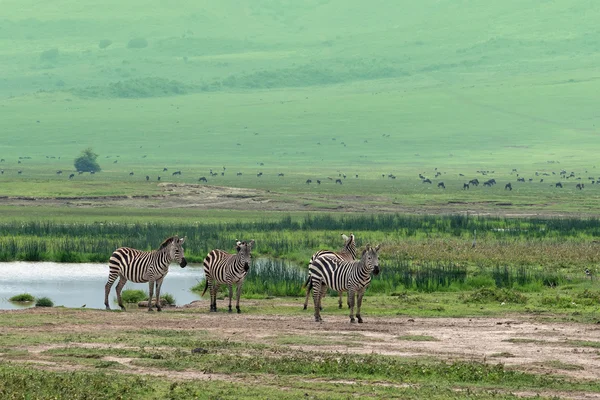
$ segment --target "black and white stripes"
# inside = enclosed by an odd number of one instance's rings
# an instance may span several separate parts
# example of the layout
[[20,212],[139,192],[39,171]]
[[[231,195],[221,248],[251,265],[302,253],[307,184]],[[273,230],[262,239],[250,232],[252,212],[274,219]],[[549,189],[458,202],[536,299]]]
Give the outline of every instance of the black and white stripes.
[[211,297],[210,312],[217,312],[216,298],[219,285],[224,284],[228,286],[229,294],[229,312],[232,312],[232,285],[237,284],[236,295],[237,299],[236,304],[237,313],[241,312],[239,305],[242,285],[250,267],[251,257],[251,252],[254,240],[248,242],[236,242],[237,254],[230,254],[224,251],[217,249],[211,251],[203,261],[206,281],[206,285],[202,296],[209,288]]
[[356,317],[359,323],[363,322],[360,314],[360,310],[364,293],[371,280],[371,273],[376,275],[379,273],[378,254],[380,246],[372,247],[368,244],[363,252],[360,260],[350,261],[346,261],[335,258],[327,257],[318,257],[310,263],[309,270],[313,292],[315,321],[319,322],[323,321],[320,315],[321,301],[328,288],[338,291],[348,291],[348,305],[350,309],[350,321],[355,323],[354,313],[355,293],[357,297],[357,310]]
[[155,284],[156,286],[156,306],[158,311],[161,311],[160,298],[160,290],[164,277],[167,275],[169,266],[173,260],[178,262],[183,269],[187,264],[184,255],[184,251],[182,245],[186,239],[174,236],[165,240],[157,250],[151,251],[143,251],[126,247],[121,247],[114,251],[109,261],[109,275],[108,280],[105,286],[105,305],[107,310],[110,310],[109,302],[108,298],[110,290],[116,279],[120,278],[116,288],[116,292],[119,306],[124,310],[125,308],[122,302],[121,295],[121,291],[128,280],[138,283],[149,282],[149,305],[148,310],[152,312],[152,300]]
[[[344,241],[344,246],[338,253],[327,250],[321,250],[313,254],[309,263],[309,268],[311,263],[316,259],[322,257],[333,258],[348,261],[356,260],[356,244],[354,235],[351,233],[349,237],[342,233],[342,237]],[[308,301],[312,287],[311,278],[309,269],[309,274],[306,282],[304,286],[306,287],[306,295],[303,308],[306,310],[308,305]],[[342,299],[343,291],[338,291],[338,304],[339,308],[342,308]]]

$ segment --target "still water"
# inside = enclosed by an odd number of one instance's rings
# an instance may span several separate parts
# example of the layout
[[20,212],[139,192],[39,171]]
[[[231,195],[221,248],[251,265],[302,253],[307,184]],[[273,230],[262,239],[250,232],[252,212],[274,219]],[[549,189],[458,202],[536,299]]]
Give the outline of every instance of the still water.
[[[108,265],[83,263],[70,264],[47,262],[2,262],[0,266],[0,309],[15,309],[34,306],[31,303],[26,306],[11,302],[7,299],[19,294],[28,293],[37,298],[48,297],[53,301],[55,306],[80,307],[85,304],[87,308],[99,308],[104,309],[104,289],[108,276]],[[200,300],[200,296],[189,290],[205,277],[201,264],[195,265],[189,265],[185,268],[181,268],[176,264],[172,264],[161,288],[161,294],[170,293],[175,298],[177,305],[183,305],[195,300]],[[148,283],[127,283],[124,289],[138,289],[148,292]],[[109,297],[111,308],[118,308],[116,302],[115,283],[112,288]]]

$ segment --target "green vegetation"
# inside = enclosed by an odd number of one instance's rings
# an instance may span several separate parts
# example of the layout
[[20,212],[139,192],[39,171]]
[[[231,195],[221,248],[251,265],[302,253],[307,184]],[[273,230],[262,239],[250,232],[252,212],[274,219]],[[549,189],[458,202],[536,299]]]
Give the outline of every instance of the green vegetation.
[[10,297],[12,298],[8,299],[12,302],[33,302],[35,299],[35,297],[30,294],[26,293],[21,294]]
[[35,306],[38,307],[53,307],[54,305],[53,301],[50,298],[46,297],[40,297],[42,298],[37,298],[36,301]]
[[133,289],[126,289],[121,292],[121,297],[123,302],[126,303],[139,303],[139,302],[147,299],[148,297],[147,293],[141,290]]
[[97,161],[98,154],[94,153],[91,148],[86,148],[88,149],[83,150],[81,156],[75,159],[74,165],[76,170],[78,171],[95,173],[101,171],[101,169]]

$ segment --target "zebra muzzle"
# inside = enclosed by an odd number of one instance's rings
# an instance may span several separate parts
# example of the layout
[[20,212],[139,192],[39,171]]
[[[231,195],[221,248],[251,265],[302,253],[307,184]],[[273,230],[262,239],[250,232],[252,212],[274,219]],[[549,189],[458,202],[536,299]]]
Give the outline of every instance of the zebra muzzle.
[[186,259],[184,258],[182,258],[180,265],[181,269],[182,268],[186,267],[187,263]]
[[373,273],[374,275],[378,275],[380,271],[379,267],[377,264],[375,267],[374,265]]
[[244,270],[247,272],[248,271],[250,267],[248,263],[245,263],[244,268]]

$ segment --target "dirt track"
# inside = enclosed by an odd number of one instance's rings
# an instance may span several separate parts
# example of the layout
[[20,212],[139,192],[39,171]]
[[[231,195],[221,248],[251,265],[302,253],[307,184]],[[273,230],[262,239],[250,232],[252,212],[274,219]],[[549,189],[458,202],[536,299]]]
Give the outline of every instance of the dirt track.
[[453,202],[414,206],[396,202],[384,196],[339,195],[335,196],[320,194],[299,194],[291,196],[267,190],[241,188],[195,184],[173,183],[160,183],[161,194],[137,196],[92,196],[70,197],[42,197],[0,196],[0,205],[25,206],[71,207],[82,208],[105,207],[144,208],[191,208],[203,210],[215,209],[226,210],[285,211],[365,212],[376,213],[437,214],[469,213],[475,215],[486,215],[518,217],[545,216],[597,216],[594,214],[557,212],[538,207],[530,209],[521,205],[521,209],[514,209],[510,203],[490,201],[476,202]]
[[[215,337],[244,342],[274,344],[277,338],[288,337],[323,338],[326,345],[318,346],[319,351],[393,355],[411,357],[429,356],[444,360],[468,360],[492,363],[500,363],[525,371],[563,375],[578,379],[591,380],[600,380],[600,359],[598,348],[580,346],[574,341],[598,341],[600,334],[600,326],[571,323],[541,323],[524,317],[506,318],[406,318],[365,317],[365,324],[350,324],[345,317],[328,315],[323,323],[314,323],[310,310],[304,315],[275,315],[229,314],[225,313],[209,314],[204,309],[205,304],[201,304],[202,311],[197,313],[166,311],[160,314],[137,311],[118,313],[90,310],[31,309],[23,311],[1,311],[0,320],[5,313],[34,313],[56,315],[56,323],[30,327],[0,327],[0,334],[36,332],[43,333],[57,332],[68,333],[104,331],[132,331],[143,329],[203,330]],[[290,347],[314,351],[315,345],[291,344]],[[39,352],[40,346],[25,347],[34,359]],[[429,341],[417,340],[405,340],[417,336],[429,337]],[[79,346],[75,342],[67,346]]]

